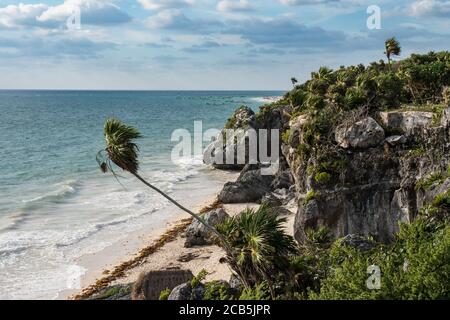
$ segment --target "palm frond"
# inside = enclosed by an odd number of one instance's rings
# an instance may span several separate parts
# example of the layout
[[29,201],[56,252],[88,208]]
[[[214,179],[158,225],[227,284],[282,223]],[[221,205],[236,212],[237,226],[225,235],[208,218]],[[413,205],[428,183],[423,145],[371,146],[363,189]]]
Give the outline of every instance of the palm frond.
[[[131,173],[136,173],[139,167],[138,154],[139,150],[138,146],[134,143],[134,140],[142,137],[138,130],[134,127],[123,124],[120,120],[111,118],[106,120],[104,127],[104,134],[106,142],[106,148],[107,158],[111,160],[116,165],[122,169]],[[102,171],[106,172],[108,168],[107,161],[100,162],[100,166]]]

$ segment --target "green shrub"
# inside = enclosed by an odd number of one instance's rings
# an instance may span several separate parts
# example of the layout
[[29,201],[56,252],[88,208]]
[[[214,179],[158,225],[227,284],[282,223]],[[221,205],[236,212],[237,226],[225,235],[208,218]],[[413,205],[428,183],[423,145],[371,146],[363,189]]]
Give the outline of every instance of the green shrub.
[[241,294],[241,295],[238,300],[269,300],[270,298],[270,294],[268,286],[266,282],[263,282],[253,287],[244,289]]
[[191,284],[191,287],[194,288],[198,287],[203,280],[205,279],[208,274],[208,272],[204,269],[203,269],[196,275],[198,276],[193,277],[190,284]]
[[329,173],[325,172],[318,172],[320,173],[316,173],[314,177],[315,181],[320,184],[327,184],[329,183],[331,179],[331,175]]
[[[419,218],[411,224],[402,224],[399,232],[396,236],[394,244],[389,246],[380,245],[368,252],[364,253],[352,247],[340,245],[339,240],[335,243],[323,259],[327,260],[329,273],[320,281],[320,291],[309,290],[309,299],[450,299],[450,228],[448,222],[433,222],[424,218]],[[372,265],[380,266],[381,274],[381,289],[368,289],[366,281],[371,276],[367,272],[367,268]]]
[[442,184],[447,177],[448,176],[441,173],[433,173],[428,177],[426,178],[422,178],[417,181],[415,188],[416,192],[420,190],[425,191],[429,190],[432,186]]
[[291,132],[289,128],[288,130],[287,130],[283,132],[281,137],[283,142],[287,144],[289,140],[290,134]]
[[319,197],[320,196],[320,192],[319,191],[311,190],[309,190],[305,198],[305,204],[309,203],[310,201]]
[[170,296],[171,290],[168,288],[164,289],[166,290],[161,291],[159,296],[159,300],[168,300],[169,294]]
[[203,300],[230,300],[234,299],[234,294],[231,289],[229,284],[225,282],[215,281],[210,282],[206,283],[205,288],[206,286]]
[[281,218],[274,212],[263,205],[257,210],[246,209],[238,215],[228,219],[222,224],[217,227],[219,231],[225,238],[232,248],[225,248],[227,257],[227,261],[232,270],[236,273],[243,282],[246,288],[257,285],[265,281],[269,281],[269,285],[276,282],[278,274],[286,271],[289,265],[289,255],[296,252],[296,246],[292,237],[286,234],[283,225],[287,219]]

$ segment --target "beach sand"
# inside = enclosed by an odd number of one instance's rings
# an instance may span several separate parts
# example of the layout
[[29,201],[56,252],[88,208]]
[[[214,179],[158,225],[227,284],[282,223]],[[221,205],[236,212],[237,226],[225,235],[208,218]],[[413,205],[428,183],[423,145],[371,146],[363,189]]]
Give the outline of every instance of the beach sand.
[[[92,272],[82,278],[81,286],[84,290],[66,290],[60,294],[59,299],[87,298],[92,294],[107,286],[134,282],[142,272],[159,270],[176,269],[190,270],[194,275],[205,269],[208,273],[205,280],[229,280],[231,272],[227,264],[218,262],[224,255],[224,251],[219,247],[215,245],[185,248],[183,232],[191,220],[189,214],[181,213],[177,218],[167,222],[166,227],[151,232],[147,235],[133,241],[128,241],[103,251],[98,254],[86,257],[81,264],[87,266],[95,260],[97,264],[100,258],[103,262],[103,269]],[[230,216],[236,215],[247,208],[257,209],[259,205],[255,203],[243,203],[241,204],[226,204],[222,206]],[[287,233],[293,235],[293,226],[296,209],[295,205],[287,206],[291,213],[287,218],[286,229]],[[213,203],[215,199],[210,199],[200,205],[198,209],[203,208]],[[124,262],[114,264],[118,255],[122,255]]]

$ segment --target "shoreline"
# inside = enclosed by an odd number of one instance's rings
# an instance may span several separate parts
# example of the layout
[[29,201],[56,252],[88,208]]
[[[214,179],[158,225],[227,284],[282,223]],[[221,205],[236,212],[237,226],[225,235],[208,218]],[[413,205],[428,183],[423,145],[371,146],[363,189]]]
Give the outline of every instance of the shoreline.
[[[145,259],[179,236],[190,223],[192,219],[190,215],[174,207],[169,207],[165,208],[169,217],[162,225],[155,227],[152,225],[147,225],[129,235],[129,237],[119,241],[98,252],[82,256],[77,263],[86,270],[80,279],[80,286],[72,288],[65,288],[58,292],[55,299],[60,300],[79,298],[86,298],[117,280],[124,277],[126,272],[132,269],[145,261]],[[218,191],[200,198],[193,203],[187,204],[194,208],[198,213],[206,212],[214,206],[219,190]],[[238,173],[229,173],[227,180],[229,181],[233,180],[237,177]]]
[[[76,292],[66,292],[66,296],[59,298],[72,300],[87,299],[104,289],[113,285],[123,285],[135,282],[141,274],[149,271],[177,269],[190,270],[195,275],[204,269],[208,272],[205,281],[222,280],[228,281],[231,275],[231,271],[227,264],[219,262],[225,253],[221,248],[215,245],[200,246],[185,248],[183,232],[193,220],[186,212],[168,222],[166,228],[159,229],[159,237],[153,232],[153,240],[148,242],[146,246],[142,247],[133,254],[128,256],[120,263],[111,268],[103,269],[99,278],[86,280],[83,289]],[[218,204],[215,197],[203,203],[199,212],[203,213],[217,207],[223,207],[230,216],[236,215],[246,208],[257,209],[260,205],[256,203],[222,204]],[[292,213],[288,218],[285,227],[288,234],[292,235],[296,206],[285,206]]]

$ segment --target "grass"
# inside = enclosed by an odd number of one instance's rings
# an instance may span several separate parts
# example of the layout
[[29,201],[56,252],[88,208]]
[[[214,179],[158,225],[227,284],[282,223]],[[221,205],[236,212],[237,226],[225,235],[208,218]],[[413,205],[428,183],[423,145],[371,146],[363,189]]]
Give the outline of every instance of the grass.
[[448,176],[448,173],[444,174],[436,172],[434,173],[433,173],[429,176],[425,178],[425,177],[418,180],[415,186],[415,190],[417,191],[421,190],[424,191],[428,191],[432,186],[442,184]]

